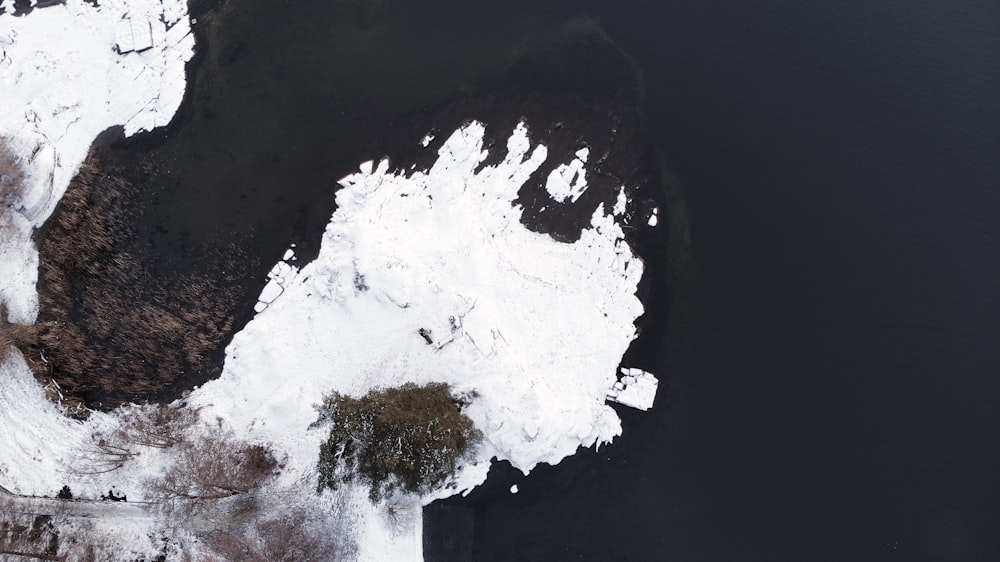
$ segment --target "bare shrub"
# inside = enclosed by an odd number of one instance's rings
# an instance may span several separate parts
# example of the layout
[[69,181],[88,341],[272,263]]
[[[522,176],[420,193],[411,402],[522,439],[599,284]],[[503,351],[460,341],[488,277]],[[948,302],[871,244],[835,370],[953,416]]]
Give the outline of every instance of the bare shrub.
[[133,405],[123,408],[119,416],[122,430],[130,442],[143,446],[157,448],[167,448],[180,443],[184,440],[185,433],[198,419],[198,411],[181,405],[155,404],[146,405]]
[[329,438],[321,445],[318,469],[320,490],[327,488],[335,489],[342,483],[359,478],[370,487],[370,500],[377,501],[386,498],[398,491],[411,494],[427,493],[444,484],[453,475],[458,463],[481,441],[482,436],[473,423],[462,411],[463,401],[451,395],[450,387],[443,383],[433,383],[423,386],[408,383],[399,388],[374,390],[359,399],[337,393],[327,396],[319,409],[321,415],[315,425],[331,423]]
[[138,455],[138,450],[130,443],[122,432],[115,431],[105,435],[96,433],[91,436],[91,442],[82,449],[74,471],[80,474],[97,474],[110,472],[122,468],[124,464]]
[[208,435],[192,441],[181,443],[175,447],[176,456],[163,474],[149,483],[150,488],[156,496],[168,509],[187,506],[207,501],[220,500],[251,492],[277,473],[279,463],[270,450],[262,445],[242,443],[229,436]]
[[268,518],[258,519],[246,526],[213,531],[206,542],[212,552],[222,560],[241,560],[247,562],[290,562],[327,561],[340,559],[342,552],[333,533],[310,523],[304,510],[299,509]]
[[185,438],[185,433],[198,419],[197,411],[179,405],[150,404],[146,405],[130,405],[122,408],[118,416],[118,424],[95,431],[91,436],[90,444],[83,449],[74,471],[83,474],[93,474],[109,472],[119,469],[128,461],[139,455],[142,446],[163,449],[182,443]]

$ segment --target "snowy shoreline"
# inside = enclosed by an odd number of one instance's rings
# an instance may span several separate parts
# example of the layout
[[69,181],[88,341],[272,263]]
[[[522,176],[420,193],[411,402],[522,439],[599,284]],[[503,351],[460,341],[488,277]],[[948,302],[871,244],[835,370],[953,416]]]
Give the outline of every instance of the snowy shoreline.
[[[5,110],[0,111],[0,133],[26,168],[27,183],[22,203],[11,218],[14,227],[8,229],[11,240],[0,247],[0,298],[7,306],[12,321],[31,322],[39,312],[34,286],[37,280],[38,257],[30,238],[32,229],[40,226],[52,212],[98,134],[113,126],[122,125],[126,136],[166,125],[180,106],[185,90],[185,63],[193,56],[194,42],[184,0],[153,2],[142,0],[108,0],[96,8],[81,0],[70,0],[65,4],[47,7],[24,17],[0,15],[6,29],[0,29],[0,75]],[[142,52],[118,53],[119,29],[123,19],[157,23],[149,28],[154,45]]]
[[[313,406],[330,390],[359,395],[375,387],[446,380],[458,391],[477,395],[467,411],[487,437],[475,461],[462,468],[450,487],[401,508],[403,524],[387,522],[381,507],[368,504],[362,490],[348,489],[339,500],[325,493],[319,503],[320,521],[339,505],[348,505],[361,560],[420,559],[420,504],[468,490],[483,481],[493,459],[505,459],[526,473],[540,462],[555,463],[584,446],[600,446],[621,433],[620,419],[606,402],[623,354],[636,335],[634,323],[644,310],[635,294],[643,269],[620,226],[628,204],[624,185],[612,209],[599,204],[577,241],[568,244],[526,229],[517,199],[520,188],[545,160],[546,146],[529,141],[528,122],[511,131],[504,160],[478,170],[487,157],[483,125],[473,122],[446,136],[432,168],[406,176],[389,172],[389,161],[369,162],[344,180],[318,258],[300,269],[290,262],[292,250],[274,267],[253,319],[229,346],[223,376],[193,391],[185,404],[200,409],[203,421],[193,432],[213,432],[207,420],[249,442],[269,444],[288,461],[271,490],[308,503],[321,432],[306,429],[316,416]],[[15,214],[13,235],[0,245],[0,298],[9,305],[11,320],[31,321],[37,313],[37,254],[29,234],[49,216],[97,134],[115,124],[124,124],[126,136],[168,123],[184,93],[184,64],[193,54],[193,41],[183,2],[143,5],[137,0],[102,3],[99,9],[72,0],[21,19],[0,35],[5,103],[24,110],[0,112],[0,130],[28,166],[28,196]],[[92,446],[92,435],[115,428],[121,411],[93,414],[85,424],[63,417],[16,354],[0,363],[0,438],[17,445],[0,456],[0,484],[20,494],[51,495],[64,483],[92,498],[112,487],[138,499],[148,498],[144,483],[170,461],[170,452],[147,450],[110,474],[78,473],[81,452]],[[588,149],[581,145],[573,158],[550,173],[545,187],[555,203],[574,202],[586,194]],[[122,16],[131,21],[164,21],[164,32],[135,37],[135,25],[128,24],[129,40],[122,40]],[[53,55],[51,35],[62,29],[80,49],[66,56]],[[38,96],[54,82],[79,85],[53,96]],[[148,548],[140,539],[132,553]]]

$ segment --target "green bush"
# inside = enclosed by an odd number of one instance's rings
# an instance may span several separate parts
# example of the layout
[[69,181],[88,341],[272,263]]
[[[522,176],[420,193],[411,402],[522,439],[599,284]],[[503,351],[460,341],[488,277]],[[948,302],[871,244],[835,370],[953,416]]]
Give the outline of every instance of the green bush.
[[371,501],[378,501],[397,490],[417,494],[427,493],[444,484],[454,472],[458,463],[481,441],[482,436],[473,423],[462,411],[463,401],[452,396],[450,386],[441,382],[421,386],[409,383],[397,388],[374,390],[359,399],[337,393],[327,396],[319,409],[319,419],[314,426],[331,424],[329,438],[320,446],[318,490],[335,489],[342,483],[357,479],[369,485]]

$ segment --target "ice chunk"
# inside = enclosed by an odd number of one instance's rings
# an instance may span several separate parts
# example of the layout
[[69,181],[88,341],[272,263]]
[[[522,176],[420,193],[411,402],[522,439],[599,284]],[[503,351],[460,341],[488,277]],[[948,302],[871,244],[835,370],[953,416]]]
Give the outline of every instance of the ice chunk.
[[621,379],[615,383],[607,395],[607,399],[631,407],[642,410],[648,410],[653,405],[658,387],[658,379],[650,373],[636,368],[623,368],[619,371],[623,374]]
[[627,201],[627,197],[624,186],[622,186],[617,197],[616,202],[613,208],[612,213],[616,216],[623,216],[626,210]]
[[559,166],[550,173],[546,182],[546,189],[553,199],[560,202],[570,201],[575,203],[587,189],[585,165],[589,154],[589,149],[585,147],[576,152],[576,157],[568,164],[563,164]]
[[268,304],[273,303],[276,298],[282,294],[283,289],[276,280],[272,280],[266,284],[259,297],[259,301]]

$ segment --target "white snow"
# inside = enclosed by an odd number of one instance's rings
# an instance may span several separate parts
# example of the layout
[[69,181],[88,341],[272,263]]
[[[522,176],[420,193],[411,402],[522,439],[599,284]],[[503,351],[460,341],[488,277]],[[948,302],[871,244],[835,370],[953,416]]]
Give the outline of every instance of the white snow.
[[[9,222],[0,229],[0,300],[6,304],[11,321],[31,322],[37,314],[37,251],[31,239],[32,229],[41,225],[53,210],[97,134],[111,126],[123,123],[127,135],[167,123],[180,104],[185,85],[184,63],[192,55],[193,37],[189,35],[185,0],[105,0],[98,9],[79,0],[69,0],[66,4],[35,11],[27,17],[0,16],[0,133],[24,163],[27,177],[22,204],[1,218]],[[96,414],[85,424],[66,419],[46,397],[21,358],[16,355],[0,364],[0,442],[5,444],[0,460],[0,484],[14,492],[49,495],[60,487],[71,463],[97,427],[107,422],[107,416]],[[156,49],[121,56],[114,51],[117,25],[126,15],[158,22]]]
[[[13,228],[6,229],[0,244],[0,301],[6,302],[12,319],[31,322],[37,313],[37,256],[30,240],[30,229],[38,226],[49,216],[97,135],[111,126],[123,124],[126,136],[167,124],[180,104],[185,88],[185,63],[193,54],[194,40],[189,28],[185,0],[102,0],[98,9],[82,0],[67,0],[66,4],[35,11],[23,18],[0,14],[0,133],[26,165],[29,185],[23,203],[12,218]],[[141,41],[148,35],[154,46],[142,52],[119,55],[115,50],[121,21],[130,20],[147,26]]]
[[513,494],[517,494],[519,491],[519,489],[517,485],[515,484],[510,487],[510,493]]
[[420,142],[421,146],[425,148],[429,146],[432,141],[436,138],[433,134],[428,134],[424,136]]
[[552,171],[547,178],[546,189],[553,199],[560,202],[570,201],[575,203],[587,189],[586,172],[585,167],[589,154],[589,149],[585,147],[578,150],[575,154],[575,158],[569,164],[562,164]]
[[647,222],[648,226],[655,227],[658,223],[658,208],[654,208]]
[[73,452],[80,449],[90,434],[85,426],[62,415],[53,402],[47,399],[42,388],[35,380],[20,354],[13,354],[0,363],[0,442],[4,443],[0,458],[0,485],[15,493],[37,495],[54,493],[63,484],[55,485],[74,456]]
[[616,202],[613,208],[613,214],[616,216],[621,217],[625,214],[627,205],[627,197],[624,186],[621,186],[617,197]]

